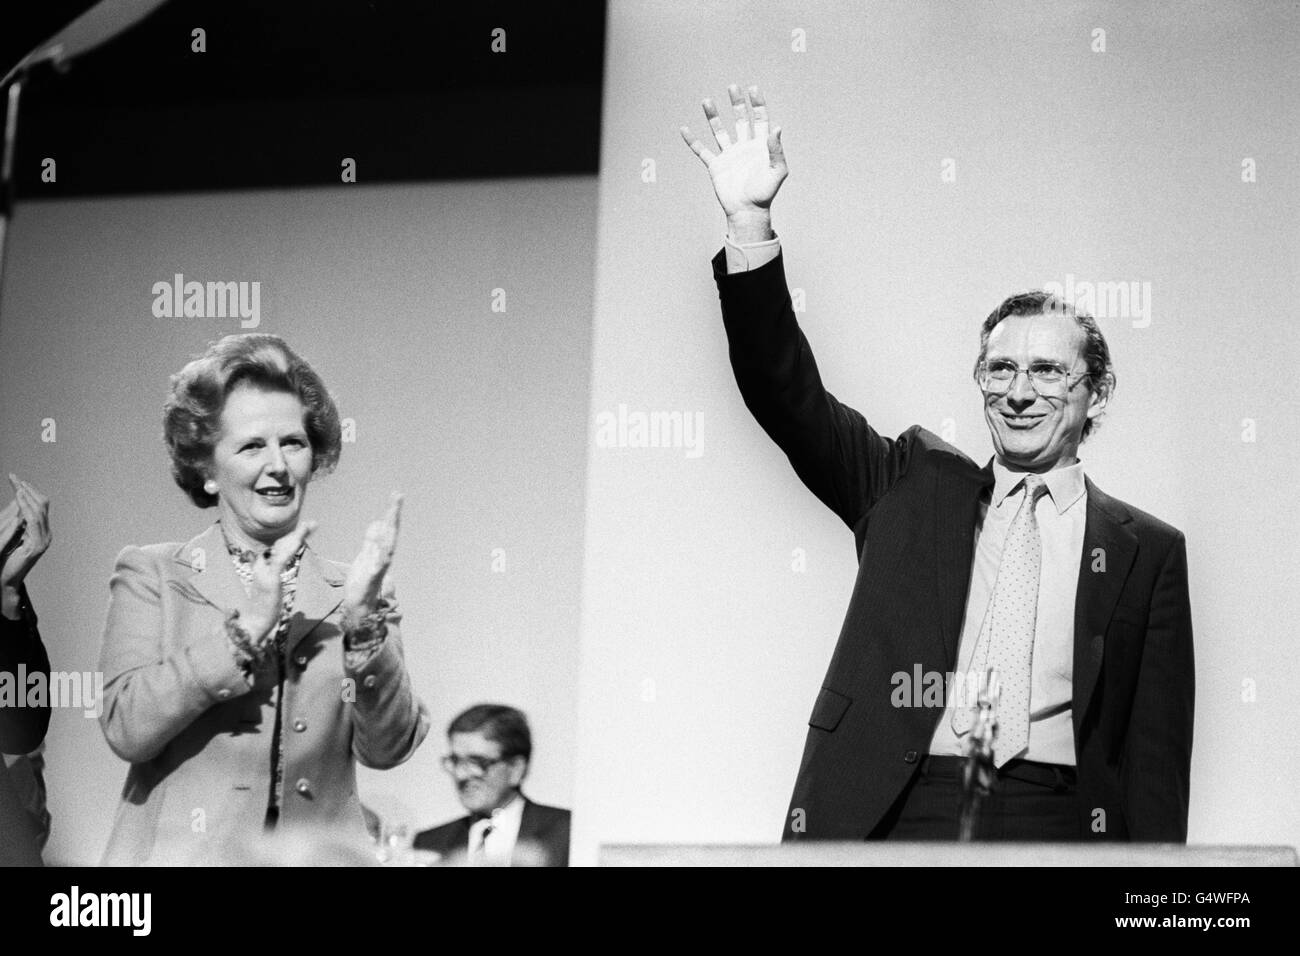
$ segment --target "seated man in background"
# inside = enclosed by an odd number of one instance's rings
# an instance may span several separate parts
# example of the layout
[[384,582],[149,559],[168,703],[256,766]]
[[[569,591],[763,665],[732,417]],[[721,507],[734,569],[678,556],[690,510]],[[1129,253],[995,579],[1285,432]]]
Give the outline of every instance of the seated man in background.
[[510,706],[479,703],[453,719],[448,730],[450,753],[441,759],[444,769],[454,778],[458,797],[470,815],[417,834],[413,848],[439,853],[443,862],[483,866],[567,866],[571,811],[535,803],[524,796],[520,788],[528,769],[532,751],[531,734],[524,713]]

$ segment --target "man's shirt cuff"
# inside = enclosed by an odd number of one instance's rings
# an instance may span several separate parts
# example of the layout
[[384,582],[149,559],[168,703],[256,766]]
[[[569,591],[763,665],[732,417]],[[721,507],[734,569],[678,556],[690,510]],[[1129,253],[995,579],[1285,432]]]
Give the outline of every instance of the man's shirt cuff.
[[736,243],[728,236],[724,234],[724,247],[728,274],[750,271],[758,268],[773,260],[779,255],[781,250],[779,236],[769,240],[753,243]]

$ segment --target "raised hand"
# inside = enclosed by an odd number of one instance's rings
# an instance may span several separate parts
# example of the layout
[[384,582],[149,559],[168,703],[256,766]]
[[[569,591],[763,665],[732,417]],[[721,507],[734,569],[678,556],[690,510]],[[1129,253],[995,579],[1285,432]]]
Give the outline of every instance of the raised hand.
[[49,500],[30,484],[10,474],[9,479],[15,491],[15,499],[0,512],[0,548],[5,548],[17,538],[16,546],[4,558],[0,573],[0,611],[7,617],[15,617],[18,604],[18,588],[27,574],[49,547],[52,539],[48,520]]
[[260,643],[279,622],[283,595],[282,574],[286,566],[302,546],[308,535],[316,529],[316,522],[301,522],[294,530],[278,539],[269,551],[259,554],[253,564],[247,611],[241,612],[241,623],[255,643]]
[[680,128],[683,139],[708,168],[716,194],[734,236],[742,241],[770,238],[770,206],[788,171],[780,139],[780,127],[770,127],[764,98],[755,85],[748,88],[748,105],[738,86],[733,84],[728,89],[735,121],[735,141],[727,133],[712,98],[704,98],[702,105],[714,139],[720,151],[715,154],[684,126]]
[[394,491],[388,509],[383,517],[369,525],[359,554],[352,564],[344,586],[343,615],[345,621],[356,621],[377,609],[385,577],[392,562],[399,531],[402,496]]

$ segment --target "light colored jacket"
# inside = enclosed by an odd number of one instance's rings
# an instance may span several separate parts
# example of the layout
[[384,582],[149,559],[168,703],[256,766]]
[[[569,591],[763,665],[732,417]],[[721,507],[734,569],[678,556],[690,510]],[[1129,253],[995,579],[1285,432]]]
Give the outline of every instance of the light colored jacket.
[[[108,865],[221,863],[256,845],[263,830],[271,784],[271,754],[275,723],[274,687],[249,686],[232,654],[225,628],[226,616],[247,601],[218,523],[187,543],[128,547],[117,557],[100,666],[105,680],[101,725],[112,751],[131,764],[103,863]],[[358,671],[345,667],[340,611],[347,566],[319,558],[309,547],[302,556],[287,643],[283,706],[283,794],[279,830],[300,829],[353,844],[367,837],[356,787],[355,762],[382,770],[407,760],[429,732],[429,712],[414,694],[404,662],[396,604],[391,605],[383,648]]]

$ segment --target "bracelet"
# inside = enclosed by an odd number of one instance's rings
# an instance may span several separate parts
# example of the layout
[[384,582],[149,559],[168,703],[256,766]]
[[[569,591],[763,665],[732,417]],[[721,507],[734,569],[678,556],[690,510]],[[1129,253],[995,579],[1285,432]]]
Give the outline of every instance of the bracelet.
[[353,618],[345,612],[342,624],[343,634],[344,664],[350,670],[361,670],[378,652],[387,637],[387,623],[386,619],[391,607],[386,601],[381,600],[379,606],[373,611],[359,618]]
[[254,640],[247,630],[240,623],[240,611],[234,610],[225,618],[225,627],[228,640],[238,665],[246,677],[251,679],[252,673],[263,662],[272,643],[274,632],[269,632],[259,640]]
[[358,618],[352,616],[345,612],[341,625],[343,631],[345,647],[349,650],[365,650],[377,645],[385,639],[387,634],[387,616],[390,608],[386,602],[381,602],[376,609]]

